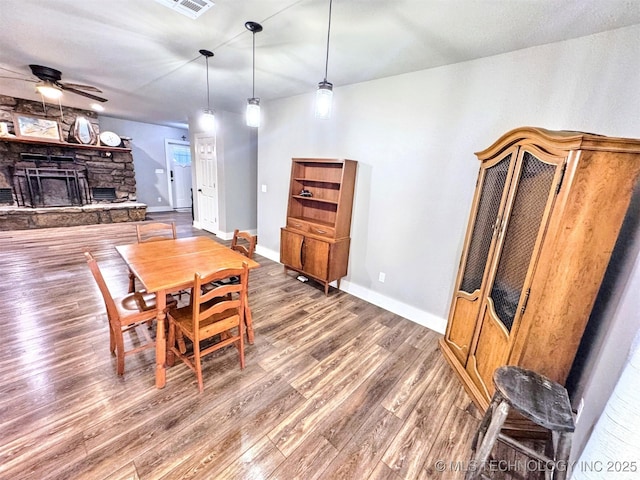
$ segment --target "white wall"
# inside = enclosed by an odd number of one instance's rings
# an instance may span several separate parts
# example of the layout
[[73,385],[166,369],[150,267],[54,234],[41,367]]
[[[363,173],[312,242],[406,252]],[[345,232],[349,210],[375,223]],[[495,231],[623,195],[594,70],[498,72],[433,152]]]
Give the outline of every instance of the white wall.
[[[219,231],[214,233],[224,239],[232,238],[234,229],[257,232],[257,141],[255,129],[246,126],[243,115],[219,110],[216,114],[216,137],[218,196],[218,219]],[[196,144],[193,137],[196,133],[202,132],[199,122],[199,113],[195,112],[189,119],[192,146]],[[199,216],[198,204],[194,208],[197,224]],[[193,168],[194,181],[197,185],[197,168]],[[195,163],[198,160],[191,150]],[[194,203],[198,197],[194,196]]]
[[218,139],[218,160],[223,172],[220,182],[224,196],[225,211],[221,218],[220,228],[227,238],[231,237],[236,228],[247,231],[257,231],[257,145],[256,130],[246,126],[244,115],[228,112],[224,112],[221,118]]
[[[164,211],[171,210],[168,189],[168,173],[166,168],[165,139],[182,140],[182,136],[188,137],[188,130],[103,116],[99,116],[100,131],[112,131],[123,137],[131,137],[131,145],[135,172],[137,200],[148,205],[147,211]],[[162,173],[155,172],[162,169]]]
[[[334,89],[334,115],[327,121],[316,120],[312,113],[314,93],[268,102],[264,107],[265,121],[258,138],[258,185],[267,185],[267,193],[258,193],[258,215],[259,253],[278,259],[280,227],[285,226],[288,183],[292,156],[352,158],[359,161],[353,216],[349,273],[342,285],[343,289],[443,333],[478,168],[473,152],[486,148],[507,130],[526,125],[555,129],[578,130],[613,136],[640,138],[640,124],[637,120],[640,109],[640,25],[628,28],[458,64]],[[585,391],[594,410],[580,421],[585,425],[594,422],[610,392]],[[625,358],[624,346],[604,342],[597,348]],[[637,312],[632,319],[611,315],[609,329],[621,321],[640,327]],[[381,270],[386,273],[386,283],[376,281]],[[614,365],[608,375],[620,376]],[[625,304],[614,310],[627,313]],[[620,294],[612,298],[631,301]],[[637,252],[626,261],[635,261]]]

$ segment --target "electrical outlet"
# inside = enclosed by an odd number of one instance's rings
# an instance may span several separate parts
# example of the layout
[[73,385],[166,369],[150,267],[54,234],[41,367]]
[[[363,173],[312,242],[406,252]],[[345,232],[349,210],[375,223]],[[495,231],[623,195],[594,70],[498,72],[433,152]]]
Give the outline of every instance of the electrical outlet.
[[157,198],[157,199],[160,204],[162,202],[162,198],[160,197]]
[[379,275],[379,279],[378,277],[379,282],[383,283],[385,282],[386,274],[384,272],[380,272]]

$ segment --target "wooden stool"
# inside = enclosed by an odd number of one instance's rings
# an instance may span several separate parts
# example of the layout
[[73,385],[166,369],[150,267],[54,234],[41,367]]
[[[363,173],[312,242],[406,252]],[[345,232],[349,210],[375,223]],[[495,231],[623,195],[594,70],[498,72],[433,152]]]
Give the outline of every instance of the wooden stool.
[[[567,390],[559,384],[534,372],[513,366],[503,366],[495,370],[493,379],[495,387],[495,393],[476,434],[472,446],[472,460],[466,479],[488,478],[482,471],[497,440],[532,458],[538,459],[554,469],[547,469],[545,479],[566,480],[572,433],[575,427]],[[511,408],[539,426],[551,431],[552,441],[547,450],[552,457],[539,453],[500,432]]]

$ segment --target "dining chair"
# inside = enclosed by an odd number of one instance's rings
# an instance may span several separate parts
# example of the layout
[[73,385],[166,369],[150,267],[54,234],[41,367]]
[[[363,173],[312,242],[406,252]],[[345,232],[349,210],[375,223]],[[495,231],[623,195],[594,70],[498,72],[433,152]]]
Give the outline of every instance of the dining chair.
[[231,249],[235,250],[239,252],[248,258],[253,259],[253,257],[257,243],[257,235],[251,235],[250,233],[236,229],[235,229],[231,245]]
[[[169,349],[167,359],[168,365],[172,365],[176,355],[195,372],[200,393],[204,390],[202,371],[202,357],[234,343],[238,350],[241,369],[244,369],[245,362],[244,351],[244,321],[246,294],[248,278],[248,264],[243,262],[242,268],[221,269],[206,275],[195,273],[193,293],[191,305],[180,308],[173,308],[168,311],[169,327],[168,343]],[[237,276],[240,283],[219,284],[213,283],[232,276]],[[190,339],[193,345],[193,353],[187,355],[183,337]],[[216,285],[211,290],[203,291],[202,287],[205,283]],[[206,346],[201,345],[202,340],[209,340]]]
[[[172,239],[176,239],[177,237],[175,222],[166,223],[158,222],[151,223],[142,223],[136,224],[136,228],[137,242],[140,243]],[[136,291],[135,281],[137,276],[129,269],[129,292],[132,293]]]
[[[254,254],[257,241],[257,235],[252,235],[246,232],[235,229],[230,248],[240,253],[246,257],[252,259]],[[229,277],[231,278],[225,278],[217,284],[234,283],[239,283],[239,279],[235,277]],[[205,284],[204,287],[205,290],[212,288],[212,286]]]
[[[85,251],[84,256],[102,295],[108,317],[110,336],[110,352],[116,355],[117,361],[116,371],[118,375],[124,375],[125,356],[139,352],[143,350],[155,347],[155,342],[151,337],[147,328],[139,329],[145,338],[145,343],[125,352],[123,333],[134,329],[143,323],[150,324],[157,316],[157,311],[155,299],[155,294],[150,294],[144,291],[133,292],[123,297],[114,298],[111,294],[97,262],[90,252]],[[167,295],[167,309],[178,304],[172,296]]]
[[136,230],[138,243],[153,241],[157,241],[169,239],[176,239],[177,237],[175,222],[166,223],[158,222],[154,222],[152,223],[142,223],[136,224]]
[[[230,248],[240,253],[246,257],[252,259],[254,255],[258,237],[247,232],[235,228]],[[245,319],[246,325],[251,326],[252,324],[252,317],[251,310],[248,303],[248,297],[245,301]],[[231,276],[233,277],[223,279],[222,281],[216,282],[218,285],[230,283],[239,283],[239,278]],[[206,291],[216,286],[212,284],[204,284],[203,288]]]

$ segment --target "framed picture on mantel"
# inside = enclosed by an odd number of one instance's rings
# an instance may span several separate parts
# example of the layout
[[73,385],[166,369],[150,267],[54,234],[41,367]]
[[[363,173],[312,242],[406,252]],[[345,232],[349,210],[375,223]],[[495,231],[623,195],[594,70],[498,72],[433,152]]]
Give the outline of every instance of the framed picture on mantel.
[[61,142],[61,133],[59,124],[56,120],[22,114],[13,113],[13,117],[15,133],[18,138],[36,138],[56,142]]

